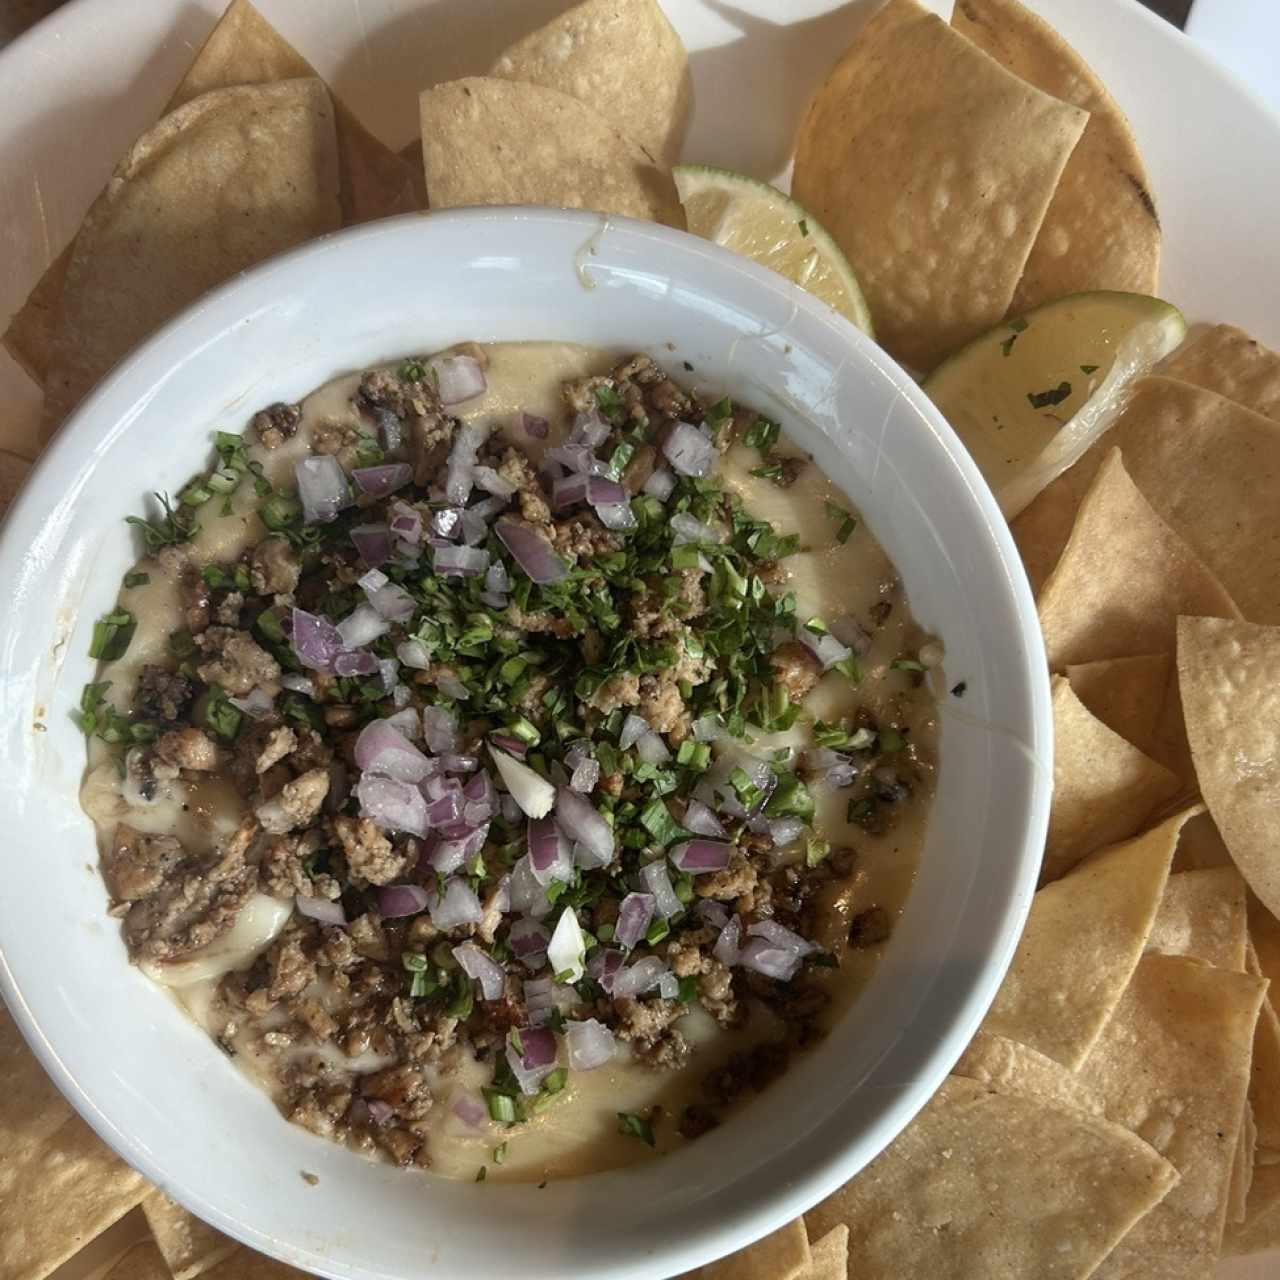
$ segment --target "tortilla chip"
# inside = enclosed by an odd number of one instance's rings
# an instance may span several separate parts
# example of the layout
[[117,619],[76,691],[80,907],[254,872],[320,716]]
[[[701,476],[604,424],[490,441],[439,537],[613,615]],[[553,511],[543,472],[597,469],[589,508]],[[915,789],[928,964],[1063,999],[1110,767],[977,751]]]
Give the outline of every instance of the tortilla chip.
[[1058,1062],[1023,1044],[979,1029],[953,1069],[953,1074],[977,1081],[998,1092],[1023,1095],[1096,1115],[1103,1115],[1102,1101],[1078,1076]]
[[1252,1184],[1256,1143],[1256,1126],[1253,1121],[1251,1106],[1246,1099],[1240,1130],[1229,1176],[1226,1221],[1227,1225],[1243,1223],[1246,1219],[1248,1195]]
[[1110,289],[1154,295],[1158,288],[1161,230],[1147,175],[1133,133],[1117,103],[1081,56],[1046,22],[1014,0],[957,0],[951,19],[953,27],[1015,75],[1044,92],[1089,112],[1089,120],[1061,175],[1015,291],[1010,311],[1020,315],[1043,303],[1079,292]]
[[1078,664],[1068,664],[1064,671],[1074,693],[1092,715],[1148,756],[1152,756],[1157,739],[1156,733],[1163,710],[1173,665],[1172,654],[1157,653]]
[[1176,618],[1181,614],[1221,617],[1241,616],[1220,583],[1170,527],[1154,511],[1126,473],[1119,449],[1109,450],[1078,509],[1071,534],[1058,563],[1039,594],[1038,608],[1050,669],[1057,671],[1070,664],[1156,652],[1171,653],[1175,646]]
[[639,144],[662,165],[673,165],[680,153],[693,100],[686,49],[656,0],[585,0],[504,50],[488,73],[492,77],[538,84],[578,99]]
[[26,1045],[11,1016],[0,1003],[0,1135],[0,1274],[7,1280],[40,1280],[130,1210],[148,1192],[146,1181],[113,1153],[94,1133],[57,1090]]
[[1274,421],[1280,422],[1280,354],[1263,346],[1243,331],[1231,325],[1217,325],[1192,338],[1170,356],[1161,367],[1161,373],[1216,393]]
[[[1280,1163],[1280,1019],[1276,1012],[1276,1004],[1280,991],[1280,985],[1273,974],[1262,967],[1252,939],[1246,946],[1246,972],[1269,979],[1271,983],[1261,1011],[1255,1036],[1251,1073],[1250,1101],[1256,1133],[1255,1159],[1258,1164]],[[1250,894],[1249,917],[1252,925],[1256,900]]]
[[1025,929],[1008,972],[982,1028],[1024,1044],[1074,1070],[1083,1062],[1124,992],[1145,945],[1161,899],[1181,825],[1197,810],[1187,809],[1136,838],[1101,851],[1035,895]]
[[1087,114],[1022,82],[913,0],[891,0],[862,31],[816,95],[798,131],[792,194],[822,222],[849,258],[868,301],[880,343],[905,363],[925,372],[966,341],[996,324],[1005,315],[1062,170],[1086,123]]
[[1174,871],[1178,872],[1234,866],[1209,813],[1203,811],[1186,823],[1181,832],[1173,866]]
[[816,1242],[811,1243],[811,1261],[809,1267],[801,1273],[799,1280],[848,1280],[848,1252],[849,1230],[846,1224],[840,1223],[833,1227]]
[[1147,951],[1186,957],[1232,971],[1243,972],[1247,937],[1244,881],[1232,865],[1207,869],[1176,872],[1170,876],[1147,943]]
[[156,1245],[150,1242],[144,1242],[134,1246],[119,1259],[106,1275],[104,1280],[173,1280],[164,1259]]
[[1109,1121],[1019,1095],[996,1093],[977,1081],[951,1076],[892,1145],[863,1172],[806,1215],[811,1230],[818,1234],[845,1222],[849,1225],[850,1274],[860,1277],[927,1277],[931,1280],[972,1280],[976,1277],[1034,1277],[1038,1280],[1077,1280],[1088,1275],[1122,1235],[1170,1189],[1177,1175],[1147,1144]]
[[420,98],[424,169],[432,208],[478,205],[532,204],[619,214],[683,227],[683,216],[669,172],[656,166],[650,154],[577,99],[545,87],[477,77],[450,82],[425,91]]
[[1280,922],[1272,912],[1268,910],[1255,894],[1249,893],[1247,904],[1248,924],[1260,973],[1272,982],[1272,996],[1280,995]]
[[236,1242],[202,1221],[158,1190],[142,1201],[142,1209],[155,1242],[160,1250],[174,1280],[192,1280],[220,1262],[239,1247]]
[[1235,863],[1259,899],[1273,915],[1280,910],[1280,629],[1212,618],[1180,618],[1178,626],[1178,662],[1182,701],[1194,766],[1205,802]]
[[[166,111],[170,111],[213,89],[318,76],[313,66],[246,0],[232,0],[172,97]],[[343,226],[421,209],[424,202],[419,194],[412,167],[372,135],[346,107],[335,99],[334,104],[340,176]]]
[[1228,1224],[1223,1243],[1223,1252],[1231,1256],[1257,1253],[1280,1246],[1280,1163],[1267,1166],[1256,1166],[1246,1205],[1246,1216],[1242,1225]]
[[684,1280],[801,1280],[812,1260],[804,1218],[798,1218],[745,1248],[689,1273]]
[[249,266],[339,226],[336,156],[332,109],[327,91],[319,80],[305,79],[211,91],[171,113],[136,143],[90,211],[80,231],[59,312],[46,395],[46,424],[56,427],[86,393],[131,348],[204,292]]
[[[210,90],[253,84],[263,84],[316,75],[313,67],[245,0],[233,0],[211,33],[166,107],[166,113]],[[392,151],[371,135],[346,107],[334,101],[343,221],[347,225],[425,208],[426,199],[418,145],[411,163]],[[3,336],[3,344],[36,382],[43,386],[47,378],[54,323],[74,248],[74,240],[48,267]]]
[[1123,997],[1080,1073],[1103,1095],[1109,1117],[1148,1142],[1177,1168],[1181,1180],[1117,1247],[1096,1273],[1098,1280],[1206,1280],[1212,1274],[1221,1243],[1229,1191],[1230,1172],[1245,1103],[1254,1030],[1266,984],[1247,974],[1230,972],[1181,957],[1150,954],[1142,958]]
[[1052,701],[1054,721],[1054,789],[1041,879],[1042,884],[1058,878],[1092,851],[1135,834],[1155,810],[1183,790],[1178,779],[1092,716],[1076,696],[1066,677],[1052,678]]
[[25,482],[33,464],[4,450],[0,450],[0,516],[1,518]]
[[1046,581],[1068,540],[1077,509],[1109,449],[1119,446],[1129,475],[1156,512],[1205,563],[1247,619],[1259,622],[1280,622],[1280,523],[1274,519],[1275,495],[1280,489],[1280,425],[1213,393],[1172,379],[1154,376],[1142,379],[1115,425],[1077,463],[1045,489],[1013,522],[1012,529],[1034,588]]

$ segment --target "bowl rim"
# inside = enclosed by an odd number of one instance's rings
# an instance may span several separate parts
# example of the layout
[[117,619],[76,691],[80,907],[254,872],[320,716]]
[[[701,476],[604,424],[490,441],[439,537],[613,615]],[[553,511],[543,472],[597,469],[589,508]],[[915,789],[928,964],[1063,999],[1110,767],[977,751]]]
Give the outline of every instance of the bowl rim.
[[[150,368],[158,352],[187,334],[190,352],[204,314],[244,293],[246,304],[278,274],[354,245],[385,238],[410,222],[420,225],[518,223],[551,224],[575,228],[586,242],[612,228],[649,245],[653,253],[694,242],[713,265],[791,299],[793,325],[801,312],[835,329],[862,361],[889,380],[938,436],[983,519],[1004,572],[1002,584],[1017,621],[1028,730],[1037,745],[1029,792],[1023,799],[1016,873],[992,895],[995,924],[982,965],[964,982],[964,993],[952,1001],[951,1020],[931,1033],[930,1069],[885,1101],[875,1129],[888,1134],[877,1150],[891,1142],[939,1087],[987,1011],[1006,972],[1030,907],[1048,820],[1052,743],[1049,677],[1032,593],[1005,519],[977,467],[953,431],[907,372],[879,347],[827,305],[769,269],[681,230],[613,215],[527,206],[488,206],[410,214],[329,233],[257,265],[203,295],[129,352],[79,404],[44,450],[0,525],[0,581],[8,580],[26,548],[13,534],[21,525],[43,526],[47,505],[43,492],[56,471],[81,452],[103,408],[136,383],[128,399],[135,404],[162,374]],[[238,1219],[190,1189],[173,1185],[158,1156],[103,1111],[45,1034],[38,1014],[16,983],[0,937],[0,992],[22,1034],[55,1084],[104,1141],[133,1166],[206,1219],[255,1248],[298,1265],[297,1257],[280,1251],[288,1245]],[[745,1246],[806,1211],[853,1175],[848,1143],[823,1159],[805,1161],[804,1172],[758,1204],[758,1196],[706,1234],[720,1237],[701,1262]],[[335,1262],[327,1275],[382,1276],[374,1264],[361,1268]],[[673,1262],[679,1250],[671,1249],[657,1256]],[[327,1265],[316,1257],[305,1265]],[[715,293],[704,281],[698,289]]]

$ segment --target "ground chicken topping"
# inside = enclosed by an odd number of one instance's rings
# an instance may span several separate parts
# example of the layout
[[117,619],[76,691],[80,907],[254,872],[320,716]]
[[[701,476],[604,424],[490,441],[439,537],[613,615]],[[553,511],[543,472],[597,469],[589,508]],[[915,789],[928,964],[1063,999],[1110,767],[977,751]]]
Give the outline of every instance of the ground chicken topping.
[[[777,457],[778,426],[728,400],[704,401],[643,355],[563,388],[569,421],[524,437],[449,411],[485,389],[485,353],[470,346],[361,375],[347,414],[312,421],[297,405],[271,405],[251,420],[260,448],[297,460],[294,486],[271,484],[246,439],[218,433],[218,466],[142,527],[148,551],[178,593],[167,661],[142,666],[130,707],[113,705],[110,679],[88,686],[80,711],[85,729],[128,755],[128,776],[177,788],[222,784],[239,798],[240,826],[201,845],[119,823],[102,868],[135,959],[182,960],[231,930],[249,900],[294,904],[286,925],[217,985],[218,1043],[274,1065],[273,1089],[286,1115],[306,1128],[405,1164],[428,1164],[427,1126],[455,1104],[457,1064],[466,1060],[488,1080],[467,1104],[493,1125],[519,1128],[548,1106],[570,1076],[624,1056],[655,1071],[686,1071],[696,1050],[685,1020],[698,1006],[728,1033],[771,1019],[783,1036],[731,1061],[677,1123],[688,1136],[714,1126],[731,1097],[778,1074],[792,1049],[821,1034],[828,975],[846,956],[884,943],[893,920],[862,892],[853,851],[832,852],[816,817],[818,797],[837,793],[849,820],[874,839],[927,790],[930,763],[911,738],[921,664],[909,656],[874,673],[894,690],[832,724],[805,710],[820,684],[856,700],[875,616],[834,624],[798,614],[786,562],[805,547],[752,514],[715,470],[732,444],[759,451],[759,474],[793,485],[804,461]],[[251,485],[265,534],[234,561],[201,563],[190,544],[201,517]],[[120,607],[95,629],[95,656],[114,662],[127,651],[135,618]],[[623,1131],[650,1140],[657,1115],[622,1117]],[[857,523],[842,510],[831,520],[833,546]]]

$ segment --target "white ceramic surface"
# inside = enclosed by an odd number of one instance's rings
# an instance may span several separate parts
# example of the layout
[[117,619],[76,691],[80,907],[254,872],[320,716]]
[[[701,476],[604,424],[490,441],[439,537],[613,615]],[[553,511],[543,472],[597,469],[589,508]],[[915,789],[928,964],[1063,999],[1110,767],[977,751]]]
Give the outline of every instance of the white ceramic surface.
[[[667,1276],[730,1250],[793,1217],[862,1167],[928,1098],[966,1042],[1000,981],[1030,898],[1046,819],[1051,739],[1047,684],[1031,598],[1002,519],[962,447],[910,381],[841,318],[772,274],[681,233],[584,214],[492,211],[414,216],[325,240],[261,268],[213,295],[139,350],[96,391],[51,447],[10,515],[0,546],[0,594],[11,606],[0,627],[0,810],[6,814],[6,891],[0,898],[0,986],[53,1076],[100,1133],[131,1161],[206,1219],[258,1248],[335,1277],[494,1276],[518,1259],[522,1278]],[[93,667],[86,653],[93,619],[109,607],[135,549],[122,518],[148,489],[176,489],[205,455],[213,428],[239,430],[262,403],[294,398],[343,369],[469,337],[492,341],[532,336],[584,341],[693,363],[702,386],[730,389],[777,417],[851,495],[902,572],[918,619],[946,639],[948,681],[967,680],[966,697],[944,700],[941,783],[918,883],[877,979],[829,1040],[752,1107],[749,1121],[727,1125],[672,1158],[544,1188],[449,1183],[372,1164],[289,1125],[126,960],[94,863],[93,835],[75,803],[84,753],[70,714]]]

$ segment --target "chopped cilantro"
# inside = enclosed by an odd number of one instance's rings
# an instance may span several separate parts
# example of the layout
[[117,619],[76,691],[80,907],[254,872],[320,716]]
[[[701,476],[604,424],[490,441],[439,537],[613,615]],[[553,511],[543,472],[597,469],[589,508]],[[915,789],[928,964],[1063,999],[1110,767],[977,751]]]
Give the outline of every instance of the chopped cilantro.
[[1020,317],[1009,322],[1009,328],[1015,333],[1020,333],[1026,330],[1029,326],[1029,321]]
[[1001,341],[1000,346],[1003,357],[1010,357],[1013,346],[1017,339],[1016,333]]
[[148,585],[150,581],[150,575],[145,572],[132,571],[124,575],[123,584],[125,588],[133,588]]
[[651,1147],[656,1147],[656,1138],[651,1123],[641,1116],[634,1113],[618,1112],[619,1132],[625,1135],[636,1137]]
[[1087,364],[1079,366],[1082,373],[1088,375],[1092,375],[1100,367],[1095,364]]
[[1071,395],[1072,391],[1071,383],[1064,380],[1056,387],[1039,392],[1028,393],[1027,398],[1032,408],[1039,409],[1054,406],[1063,402]]
[[697,998],[698,990],[696,977],[691,975],[680,979],[677,999],[682,1003],[689,1004],[694,1002]]
[[770,817],[794,816],[805,822],[811,822],[815,812],[815,804],[812,796],[805,784],[797,776],[788,774],[780,778],[765,807],[765,814]]
[[215,684],[210,686],[206,697],[203,718],[203,725],[225,739],[231,740],[237,736],[242,722],[242,713],[230,703],[228,695],[221,686]]
[[957,697],[963,697],[967,690],[967,682],[962,680],[953,686],[950,691],[952,696]]
[[485,1181],[487,1176],[487,1166],[481,1165],[476,1174],[474,1181],[477,1183],[481,1183]]
[[419,382],[425,380],[427,376],[427,367],[421,360],[411,359],[402,363],[397,370],[397,376],[403,381]]
[[780,433],[780,428],[779,424],[763,417],[759,417],[747,428],[742,437],[742,441],[746,446],[755,448],[763,455],[767,455],[772,449],[776,443]]
[[133,614],[122,608],[107,614],[94,624],[89,653],[90,658],[110,661],[122,657],[128,648],[136,628],[136,620]]
[[803,237],[808,237],[809,231],[807,220],[802,217],[797,224]]
[[505,1163],[509,1148],[509,1142],[504,1142],[494,1149],[492,1156],[494,1163],[500,1166]]
[[880,753],[893,754],[902,751],[906,744],[904,736],[896,729],[891,727],[880,730],[878,742]]
[[889,662],[890,669],[912,672],[923,672],[927,669],[917,660],[908,658],[899,658]]
[[640,812],[639,821],[659,846],[664,848],[690,834],[672,816],[665,802],[660,798],[655,798]]
[[848,539],[857,527],[857,519],[837,504],[827,500],[824,504],[827,514],[839,523],[835,537],[837,542],[842,545],[847,543]]
[[817,866],[828,857],[831,851],[831,846],[829,841],[815,837],[806,840],[806,865],[811,868]]

